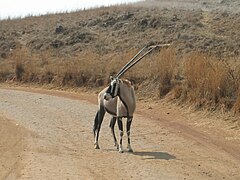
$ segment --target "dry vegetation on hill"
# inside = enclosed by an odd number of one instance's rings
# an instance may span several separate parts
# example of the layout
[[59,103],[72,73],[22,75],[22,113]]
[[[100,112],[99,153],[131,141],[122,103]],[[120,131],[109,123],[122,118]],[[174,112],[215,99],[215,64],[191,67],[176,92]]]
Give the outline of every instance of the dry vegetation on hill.
[[193,104],[198,108],[206,108],[210,110],[232,111],[240,114],[240,55],[240,17],[239,12],[216,10],[207,11],[182,8],[149,8],[126,6],[102,8],[69,13],[48,15],[37,17],[28,17],[23,19],[5,20],[0,21],[0,81],[19,81],[25,83],[51,84],[58,86],[79,87],[83,86],[94,87],[107,85],[109,76],[117,72],[137,51],[150,42],[157,43],[172,43],[171,48],[153,53],[132,69],[124,76],[134,81],[139,94],[159,98],[167,97],[174,101]]

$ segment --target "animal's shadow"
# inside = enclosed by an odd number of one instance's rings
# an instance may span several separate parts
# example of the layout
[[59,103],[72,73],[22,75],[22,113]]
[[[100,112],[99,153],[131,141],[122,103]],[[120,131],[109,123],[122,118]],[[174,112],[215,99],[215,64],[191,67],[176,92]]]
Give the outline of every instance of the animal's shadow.
[[143,159],[158,159],[167,160],[176,159],[176,157],[166,152],[146,152],[142,151],[144,152],[132,152],[131,154],[138,156],[141,156],[145,158]]

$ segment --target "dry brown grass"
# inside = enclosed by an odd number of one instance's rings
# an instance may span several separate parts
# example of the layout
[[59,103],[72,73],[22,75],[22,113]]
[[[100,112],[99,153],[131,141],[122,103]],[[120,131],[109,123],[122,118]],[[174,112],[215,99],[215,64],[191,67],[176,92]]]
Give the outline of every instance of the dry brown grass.
[[[112,65],[108,63],[111,57],[104,57],[105,59],[94,53],[90,51],[86,51],[74,57],[66,57],[58,56],[55,52],[49,51],[37,54],[32,53],[24,48],[16,49],[9,57],[9,58],[1,62],[1,67],[0,71],[2,79],[0,80],[5,81],[8,77],[8,80],[15,79],[21,82],[28,83],[30,82],[43,84],[44,83],[52,83],[59,86],[73,86],[71,87],[88,86],[103,85],[103,83],[97,84],[94,83],[99,82],[99,78],[103,80],[109,77],[110,74],[114,74],[113,69],[107,65]],[[6,78],[6,74],[10,74],[13,76],[7,77]],[[118,68],[116,65],[116,70]]]
[[239,87],[238,94],[238,95],[233,107],[234,114],[235,114],[239,115],[240,113],[240,89]]
[[184,67],[185,79],[183,97],[184,100],[188,100],[192,103],[196,104],[197,108],[207,107],[211,110],[215,110],[217,108],[221,108],[225,110],[231,110],[236,100],[237,95],[237,91],[236,82],[239,82],[240,79],[233,77],[234,71],[231,67],[226,65],[226,61],[222,61],[214,57],[198,53],[194,53],[186,57]]
[[[124,77],[133,81],[142,96],[149,96],[162,98],[169,94],[174,95],[170,98],[194,104],[197,109],[202,108],[206,108],[212,111],[218,109],[226,111],[232,110],[236,113],[240,113],[240,93],[239,89],[240,75],[240,67],[230,63],[205,54],[198,53],[194,53],[184,58],[183,62],[176,57],[176,51],[172,48],[168,48],[151,54],[127,72]],[[106,85],[109,81],[109,75],[115,75],[126,62],[134,56],[137,51],[136,49],[131,49],[120,54],[114,54],[100,55],[92,51],[86,50],[73,57],[64,57],[59,55],[55,52],[50,50],[43,53],[31,53],[28,49],[18,48],[12,52],[9,58],[1,62],[0,71],[0,75],[1,81],[11,80],[26,83],[49,84],[56,86],[79,87],[83,86],[92,87],[96,87]]]

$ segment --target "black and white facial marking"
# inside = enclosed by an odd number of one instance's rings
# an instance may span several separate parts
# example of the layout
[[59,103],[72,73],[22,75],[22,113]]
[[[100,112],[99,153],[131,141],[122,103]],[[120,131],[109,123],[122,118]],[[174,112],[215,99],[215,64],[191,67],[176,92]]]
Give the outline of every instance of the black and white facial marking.
[[112,79],[110,84],[105,94],[104,95],[104,99],[107,100],[108,100],[117,96],[118,95],[119,85],[119,80],[117,79]]

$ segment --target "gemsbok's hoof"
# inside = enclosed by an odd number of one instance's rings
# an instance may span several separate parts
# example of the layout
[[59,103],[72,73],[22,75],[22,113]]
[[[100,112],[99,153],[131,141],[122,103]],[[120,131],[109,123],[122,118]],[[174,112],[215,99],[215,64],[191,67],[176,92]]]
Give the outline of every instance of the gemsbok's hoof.
[[128,149],[128,152],[132,153],[133,151],[133,149]]
[[119,148],[119,153],[123,153],[123,147],[120,143]]
[[94,147],[96,149],[100,149],[99,145],[97,144],[95,144]]
[[113,146],[117,148],[117,150],[119,150],[119,146],[120,145],[116,144]]
[[123,153],[123,152],[122,148],[120,151],[119,149],[119,153]]
[[130,144],[128,144],[127,148],[128,152],[133,152],[133,150]]

